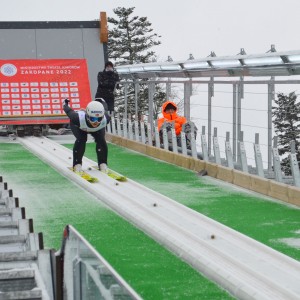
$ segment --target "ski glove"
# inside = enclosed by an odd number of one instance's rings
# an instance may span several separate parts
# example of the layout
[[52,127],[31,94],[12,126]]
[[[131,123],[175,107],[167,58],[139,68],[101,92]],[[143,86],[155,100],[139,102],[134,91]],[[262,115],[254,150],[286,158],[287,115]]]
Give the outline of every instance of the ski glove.
[[66,99],[63,100],[63,107],[65,106],[69,106],[68,105],[70,101],[70,100],[66,98]]

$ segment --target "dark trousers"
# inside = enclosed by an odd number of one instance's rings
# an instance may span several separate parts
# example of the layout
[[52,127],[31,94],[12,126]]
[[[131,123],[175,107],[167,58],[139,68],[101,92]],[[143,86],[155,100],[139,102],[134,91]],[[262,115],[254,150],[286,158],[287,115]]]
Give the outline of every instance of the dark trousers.
[[[76,139],[76,140],[73,147],[73,167],[77,164],[81,164],[82,166],[82,159],[85,152],[87,137],[88,133],[82,130],[78,127],[71,124],[71,129]],[[105,128],[102,128],[102,129],[96,132],[92,132],[88,134],[90,134],[94,137],[96,145],[96,151],[98,163],[99,166],[102,162],[103,163],[107,164],[108,149],[107,144],[105,138]]]

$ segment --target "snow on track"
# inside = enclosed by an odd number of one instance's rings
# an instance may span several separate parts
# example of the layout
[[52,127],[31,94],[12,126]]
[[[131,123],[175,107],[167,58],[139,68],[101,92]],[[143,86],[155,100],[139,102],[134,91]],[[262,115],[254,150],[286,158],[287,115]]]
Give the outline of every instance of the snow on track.
[[240,299],[300,299],[300,262],[274,250],[211,219],[186,207],[171,199],[130,180],[120,183],[95,169],[87,169],[97,164],[85,157],[83,161],[83,168],[91,175],[98,178],[99,183],[89,183],[68,169],[72,163],[72,151],[57,143],[47,138],[27,137],[17,139],[24,146],[59,172],[90,192],[100,200],[172,251],[196,269],[217,283],[236,297]]

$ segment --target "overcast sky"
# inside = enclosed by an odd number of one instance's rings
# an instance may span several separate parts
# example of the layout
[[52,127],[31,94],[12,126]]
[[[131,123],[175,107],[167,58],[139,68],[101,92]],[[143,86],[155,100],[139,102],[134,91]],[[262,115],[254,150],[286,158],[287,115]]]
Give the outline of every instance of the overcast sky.
[[233,0],[189,0],[185,1],[179,0],[98,0],[2,0],[0,15],[0,21],[41,21],[94,20],[99,18],[100,11],[105,11],[108,16],[114,16],[112,10],[117,7],[136,7],[134,15],[141,16],[147,16],[155,32],[161,36],[162,45],[154,49],[158,56],[159,60],[166,60],[169,54],[175,60],[186,60],[191,52],[195,58],[202,58],[208,56],[212,50],[219,56],[234,55],[240,52],[240,48],[244,48],[247,54],[260,54],[268,51],[273,43],[277,51],[296,50],[300,49],[299,29],[300,21],[299,13],[300,9],[300,0],[253,0],[249,1]]

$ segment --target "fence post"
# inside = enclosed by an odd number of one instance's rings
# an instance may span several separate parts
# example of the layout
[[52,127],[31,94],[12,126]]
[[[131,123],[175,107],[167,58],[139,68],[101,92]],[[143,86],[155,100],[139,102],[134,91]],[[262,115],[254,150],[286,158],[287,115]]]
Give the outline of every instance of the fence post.
[[259,141],[259,134],[257,133],[256,132],[255,137],[254,149],[255,159],[256,165],[257,175],[264,178],[265,177],[264,174],[263,166],[262,155],[260,150]]
[[173,128],[171,129],[172,139],[172,151],[177,154],[178,152],[177,141],[176,132],[175,134],[175,129]]
[[220,166],[221,164],[220,149],[217,136],[217,129],[215,126],[214,130],[213,143],[213,147],[215,159],[215,163],[219,164]]
[[243,139],[243,131],[241,131],[240,134],[239,142],[238,142],[240,158],[240,163],[242,171],[248,173],[248,167],[246,153],[244,144]]
[[273,164],[275,176],[275,180],[279,182],[283,182],[282,173],[281,168],[280,159],[277,146],[277,136],[275,136],[274,139],[274,144],[272,149],[273,159]]
[[205,126],[202,126],[201,143],[202,148],[203,160],[205,161],[209,161],[208,152],[206,139],[205,132]]
[[226,132],[226,133],[225,150],[227,162],[227,167],[232,168],[233,170],[234,166],[233,161],[233,157],[230,144],[230,132]]
[[291,152],[289,156],[290,160],[290,164],[293,177],[294,183],[295,186],[300,187],[300,176],[299,167],[296,154],[295,145],[295,141],[291,141],[290,143],[291,147]]

